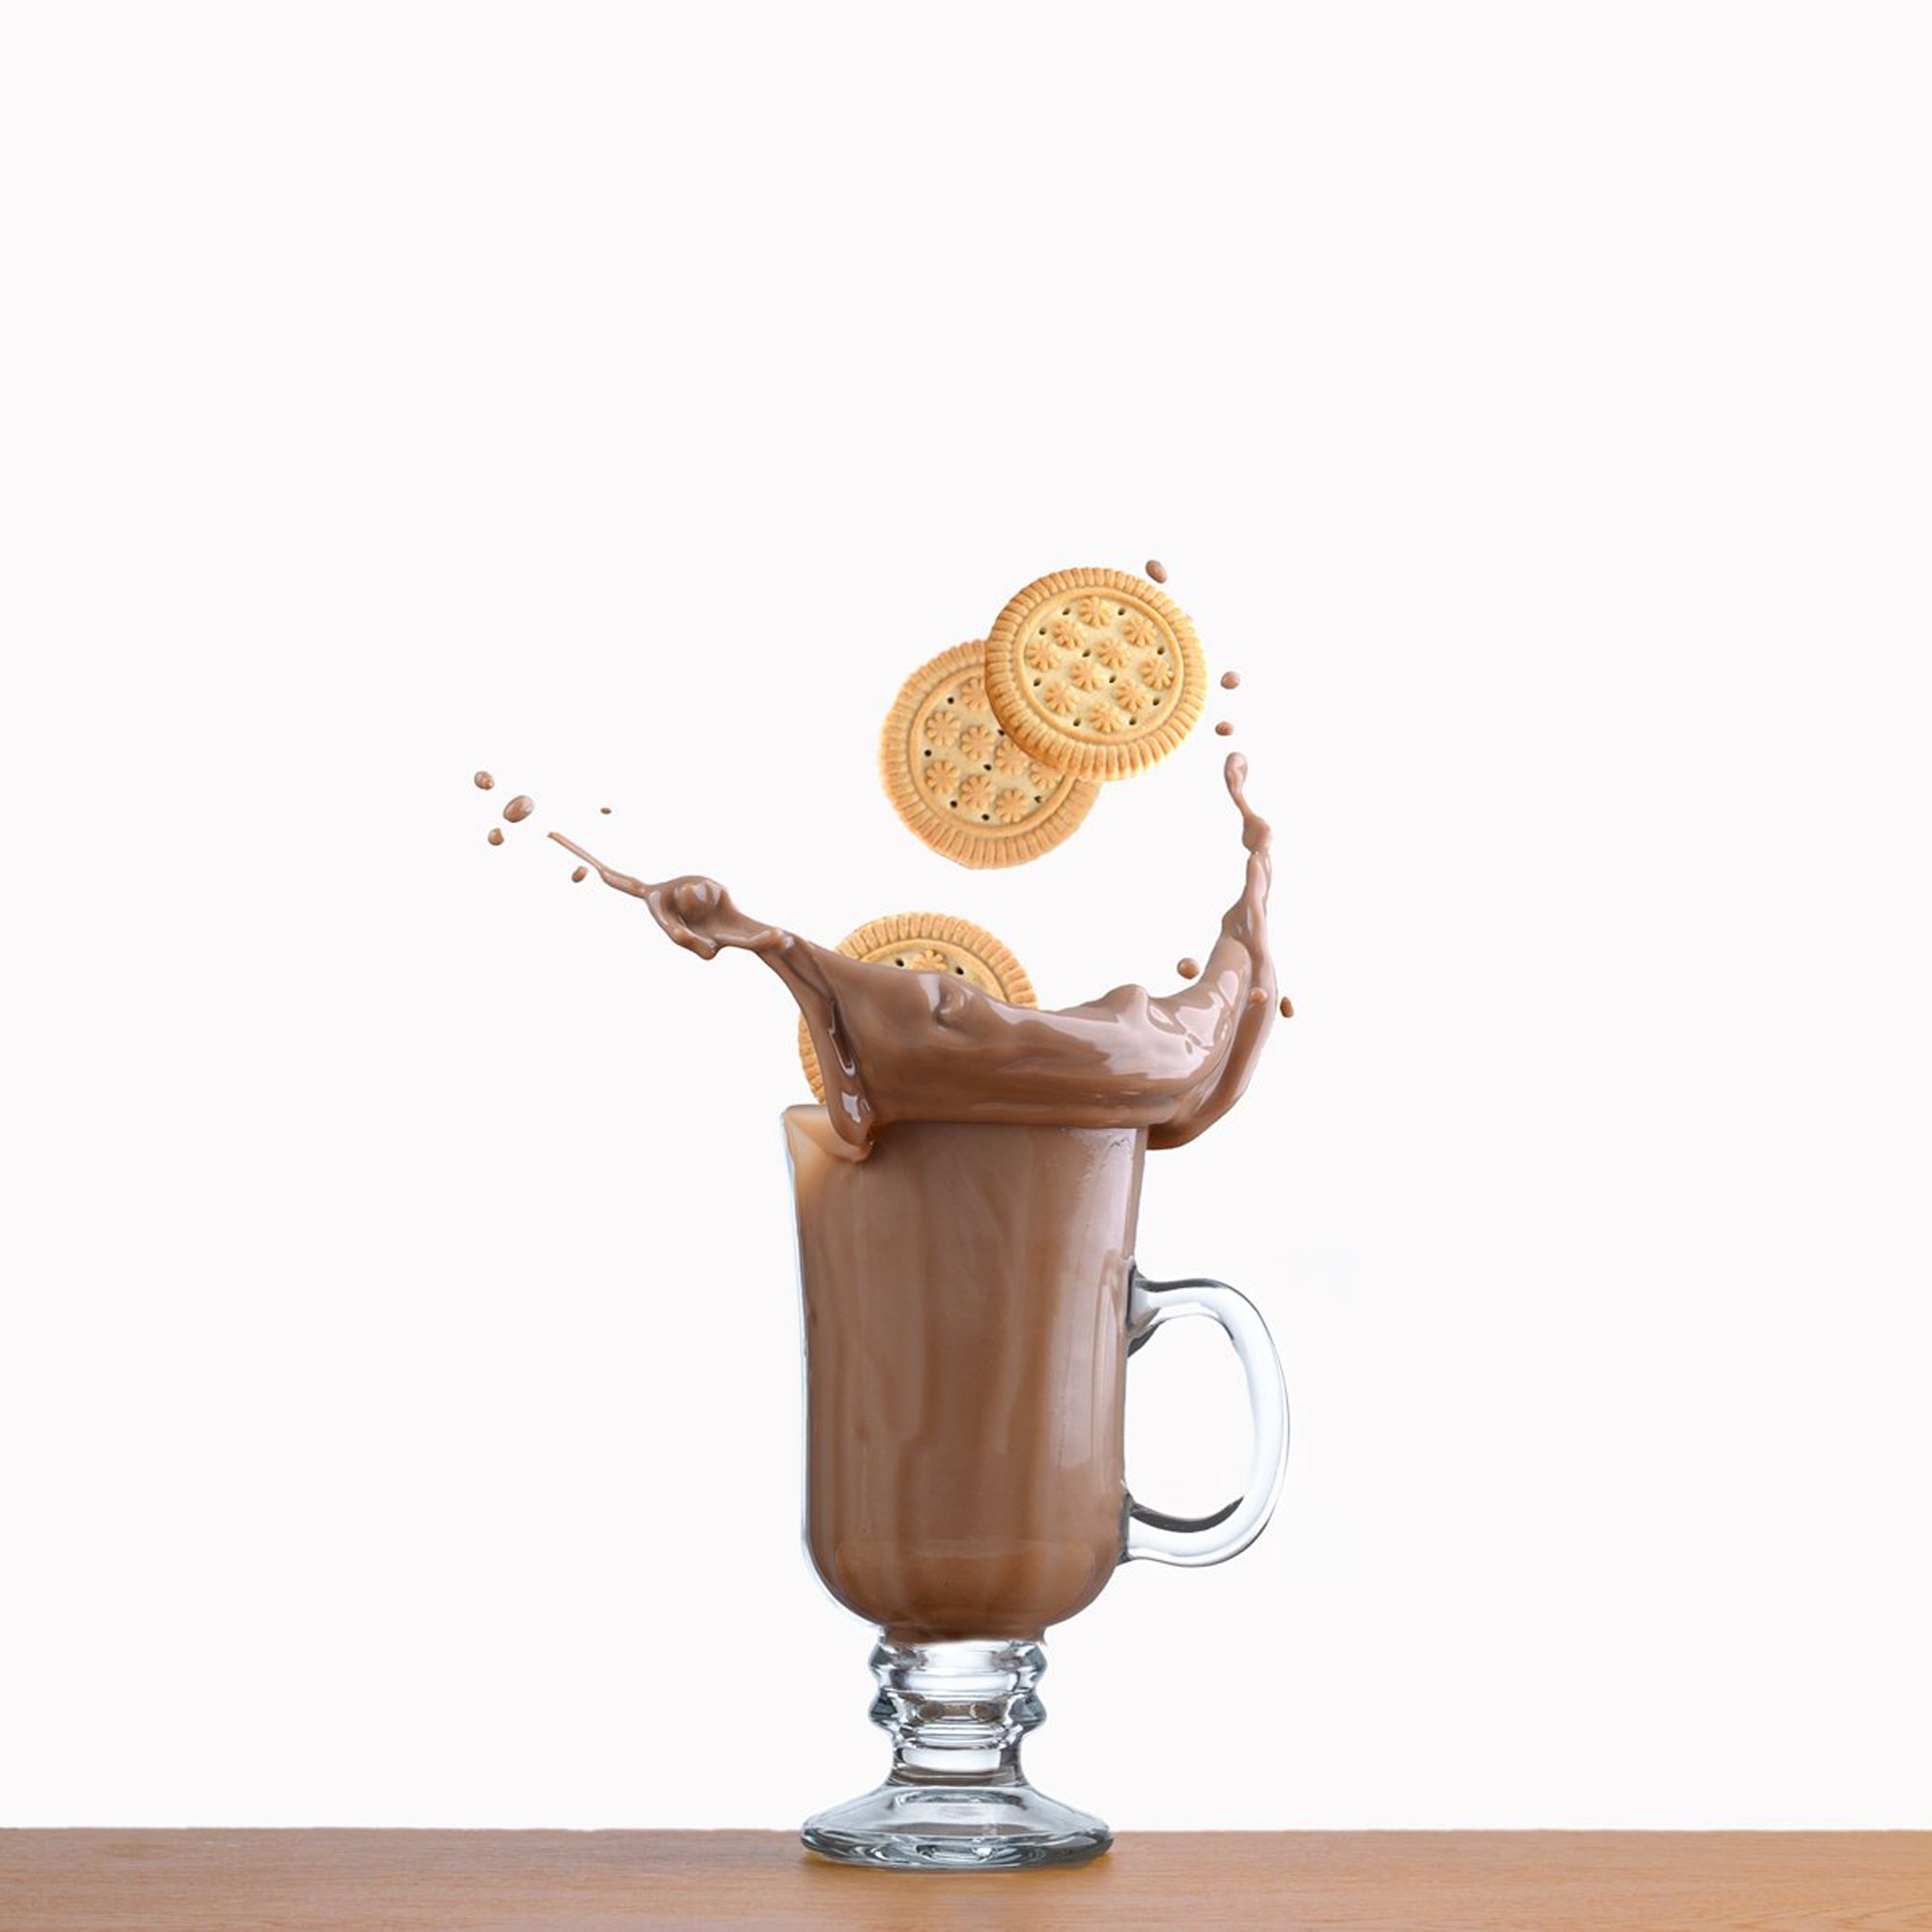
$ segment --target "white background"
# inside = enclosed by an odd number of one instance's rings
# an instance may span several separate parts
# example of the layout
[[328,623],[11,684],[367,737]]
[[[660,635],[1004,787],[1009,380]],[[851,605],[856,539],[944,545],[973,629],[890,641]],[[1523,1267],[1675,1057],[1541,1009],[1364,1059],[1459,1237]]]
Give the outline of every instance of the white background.
[[[929,903],[994,926],[1061,1003],[1202,952],[1239,870],[1208,731],[1030,869],[975,875],[931,857],[895,824],[872,775],[874,730],[898,679],[1047,568],[1163,559],[1203,634],[1281,841],[1275,936],[1297,1006],[1236,1117],[1151,1168],[1143,1260],[1243,1284],[1275,1326],[1296,1407],[1290,1483],[1269,1535],[1219,1571],[1130,1570],[1056,1640],[1035,1776],[1124,1827],[1928,1824],[1928,24],[1922,9],[1860,6],[927,9],[13,6],[0,28],[4,528],[4,1292],[0,1328],[0,1821],[48,1823],[789,1824],[877,1776],[865,1630],[822,1597],[798,1549],[796,1290],[777,1112],[801,1091],[781,989],[742,956],[702,967],[536,836],[559,826],[645,873],[712,870],[753,910],[830,939],[873,914]],[[1233,1365],[1192,1323],[1136,1360],[1131,1480],[1171,1510],[1218,1503],[1243,1454]],[[542,810],[497,852],[483,834],[517,788]]]

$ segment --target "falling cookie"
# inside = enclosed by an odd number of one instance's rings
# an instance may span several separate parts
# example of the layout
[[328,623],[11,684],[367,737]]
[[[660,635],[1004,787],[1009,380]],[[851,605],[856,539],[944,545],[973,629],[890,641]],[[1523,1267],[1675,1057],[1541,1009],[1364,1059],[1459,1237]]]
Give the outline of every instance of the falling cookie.
[[1154,584],[1117,570],[1088,569],[1054,573],[1025,587],[1003,610],[987,639],[985,675],[987,697],[998,722],[1018,747],[1045,764],[1093,781],[1133,777],[1176,749],[1202,715],[1208,675],[1199,640],[1185,613]]
[[[1037,1007],[1037,996],[1024,969],[1001,941],[980,927],[954,916],[938,913],[912,913],[890,916],[869,922],[846,936],[836,949],[839,953],[869,963],[889,965],[909,971],[952,974],[983,992],[1016,1007]],[[816,1054],[803,1019],[799,1026],[799,1054],[815,1098],[824,1101],[824,1087]]]
[[992,711],[985,675],[985,645],[975,641],[948,650],[914,671],[901,688],[882,729],[879,752],[881,779],[899,818],[930,848],[969,867],[993,867],[1024,864],[1059,844],[1078,827],[1097,795],[1097,785],[1040,760],[1010,739]]

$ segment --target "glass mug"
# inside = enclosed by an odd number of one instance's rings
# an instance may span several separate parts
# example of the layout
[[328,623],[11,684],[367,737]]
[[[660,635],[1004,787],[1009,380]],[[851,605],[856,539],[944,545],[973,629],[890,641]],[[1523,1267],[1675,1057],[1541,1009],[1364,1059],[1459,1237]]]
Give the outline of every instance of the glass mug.
[[[821,1107],[798,1106],[783,1115],[798,1218],[806,1375],[806,1545],[814,1568],[835,1600],[883,1632],[870,1661],[880,1688],[870,1714],[892,1738],[893,1766],[883,1786],[809,1819],[801,1834],[809,1848],[842,1861],[927,1868],[1009,1867],[1093,1858],[1112,1842],[1105,1823],[1037,1792],[1019,1767],[1020,1741],[1045,1715],[1037,1695],[1043,1632],[1092,1603],[1122,1561],[1140,1558],[1198,1567],[1235,1556],[1262,1531],[1276,1502],[1287,1455],[1287,1403],[1279,1361],[1260,1315],[1239,1293],[1216,1281],[1147,1282],[1132,1262],[1147,1134],[1142,1129],[912,1122],[893,1125],[864,1162],[849,1158]],[[1186,1520],[1137,1504],[1124,1489],[1124,1406],[1126,1358],[1166,1321],[1199,1314],[1220,1323],[1243,1366],[1252,1414],[1252,1457],[1242,1496],[1210,1517]]]

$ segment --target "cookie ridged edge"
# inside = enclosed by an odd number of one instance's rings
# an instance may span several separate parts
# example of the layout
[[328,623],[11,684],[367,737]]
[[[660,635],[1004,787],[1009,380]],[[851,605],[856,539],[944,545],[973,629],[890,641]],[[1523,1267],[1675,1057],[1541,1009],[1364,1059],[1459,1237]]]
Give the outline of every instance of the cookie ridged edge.
[[969,833],[941,819],[920,789],[904,747],[913,718],[937,679],[976,666],[984,674],[987,668],[987,645],[983,640],[958,644],[921,665],[905,678],[882,727],[877,753],[881,781],[900,822],[930,850],[972,869],[1002,868],[1030,862],[1065,842],[1083,822],[1099,793],[1095,781],[1022,746],[1039,763],[1076,781],[1054,817],[1020,831],[1002,827],[997,833]]
[[[1174,601],[1151,582],[1117,570],[1094,568],[1054,572],[1034,581],[1009,600],[991,628],[986,642],[985,675],[989,700],[1006,734],[1042,763],[1089,780],[1106,782],[1139,775],[1177,750],[1202,717],[1207,701],[1207,660],[1191,621]],[[1127,744],[1098,745],[1056,734],[1029,710],[1019,684],[1022,620],[1034,614],[1040,603],[1071,592],[1127,591],[1158,612],[1173,633],[1181,657],[1179,692],[1173,707],[1154,728]]]

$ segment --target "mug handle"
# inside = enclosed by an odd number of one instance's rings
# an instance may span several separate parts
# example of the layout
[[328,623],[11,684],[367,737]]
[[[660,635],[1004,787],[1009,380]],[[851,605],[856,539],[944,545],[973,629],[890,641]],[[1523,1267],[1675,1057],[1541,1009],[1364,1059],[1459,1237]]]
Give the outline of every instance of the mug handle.
[[1252,1422],[1252,1451],[1243,1493],[1220,1510],[1200,1519],[1177,1518],[1147,1508],[1129,1497],[1122,1562],[1140,1558],[1196,1568],[1218,1563],[1239,1553],[1263,1531],[1274,1508],[1285,1472],[1288,1445],[1288,1403],[1280,1360],[1261,1314],[1243,1294],[1226,1284],[1204,1278],[1166,1283],[1150,1282],[1133,1267],[1129,1277],[1128,1344],[1130,1354],[1144,1345],[1163,1322],[1187,1316],[1206,1316],[1218,1323],[1227,1335],[1244,1371]]

